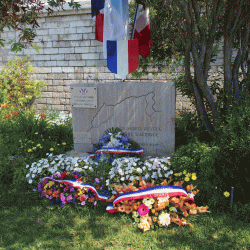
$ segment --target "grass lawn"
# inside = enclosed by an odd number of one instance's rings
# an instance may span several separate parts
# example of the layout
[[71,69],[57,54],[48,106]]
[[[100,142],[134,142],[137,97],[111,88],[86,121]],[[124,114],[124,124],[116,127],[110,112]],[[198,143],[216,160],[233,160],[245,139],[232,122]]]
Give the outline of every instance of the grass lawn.
[[100,205],[94,209],[86,207],[75,207],[71,205],[60,208],[56,204],[50,207],[48,199],[42,199],[38,198],[36,192],[22,197],[27,200],[20,204],[14,204],[9,207],[1,207],[0,218],[1,223],[0,232],[0,249],[109,249],[215,249],[250,249],[250,227],[249,223],[243,223],[231,218],[229,214],[202,214],[189,216],[187,219],[192,222],[194,228],[187,226],[180,226],[173,224],[166,228],[161,228],[157,230],[151,230],[143,233],[139,231],[138,226],[133,224],[133,219],[125,214],[110,214],[105,211],[105,207]]
[[99,249],[170,249],[250,249],[250,223],[235,220],[228,212],[217,214],[210,209],[211,213],[206,213],[188,216],[186,220],[194,226],[192,229],[189,225],[183,226],[178,226],[173,223],[167,227],[160,228],[156,230],[152,230],[142,233],[138,228],[131,216],[124,214],[109,214],[106,210],[106,203],[100,201],[95,208],[91,208],[86,206],[82,207],[68,204],[61,209],[59,205],[54,204],[50,207],[50,200],[43,198],[39,198],[36,192],[26,192],[7,197],[7,200],[0,200],[0,249]]

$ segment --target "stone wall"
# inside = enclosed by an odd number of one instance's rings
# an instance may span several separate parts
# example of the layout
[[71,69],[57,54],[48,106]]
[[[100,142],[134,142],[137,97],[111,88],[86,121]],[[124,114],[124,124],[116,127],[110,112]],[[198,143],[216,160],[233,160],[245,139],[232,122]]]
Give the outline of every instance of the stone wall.
[[[82,9],[77,12],[66,8],[66,11],[56,11],[53,16],[47,16],[46,14],[39,19],[40,26],[36,31],[37,36],[33,43],[41,47],[39,55],[33,48],[29,47],[25,48],[22,52],[14,53],[10,51],[10,44],[6,43],[5,47],[0,49],[1,56],[0,59],[0,67],[4,67],[7,62],[16,56],[23,57],[30,55],[29,60],[36,69],[32,76],[33,78],[45,81],[48,84],[42,89],[42,97],[35,101],[34,106],[38,111],[42,111],[46,107],[50,109],[56,109],[60,111],[71,111],[70,92],[70,84],[75,83],[117,81],[121,81],[118,76],[110,72],[106,66],[106,60],[103,59],[102,50],[102,43],[95,40],[94,27],[94,22],[91,16],[90,1],[82,1]],[[194,112],[194,107],[190,102],[187,97],[184,97],[176,90],[176,115],[180,110],[187,109]],[[217,61],[213,63],[210,72],[210,79],[216,76],[218,71],[222,73],[222,52],[217,56]],[[157,76],[149,75],[140,79],[141,81],[172,80],[176,75],[168,76],[164,73]],[[6,40],[13,39],[18,40],[18,32],[5,30],[1,38]],[[139,80],[128,75],[127,80]],[[181,68],[176,70],[180,72]]]

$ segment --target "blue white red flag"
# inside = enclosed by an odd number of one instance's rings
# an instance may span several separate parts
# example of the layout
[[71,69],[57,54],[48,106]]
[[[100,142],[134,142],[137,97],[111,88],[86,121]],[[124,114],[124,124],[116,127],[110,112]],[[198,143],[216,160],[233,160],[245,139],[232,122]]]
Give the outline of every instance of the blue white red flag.
[[99,41],[103,42],[103,35],[104,17],[104,10],[105,0],[91,0],[91,5],[92,17],[94,17],[95,21],[95,39]]
[[151,36],[150,27],[149,12],[149,8],[145,8],[144,10],[144,6],[141,4],[139,4],[138,9],[138,11],[136,17],[135,25],[134,38],[137,38],[139,41],[139,54],[144,57],[146,58],[148,55],[150,51],[151,45]]
[[138,39],[132,39],[134,40],[112,41],[107,41],[107,66],[110,71],[116,74],[117,74],[124,80],[126,76],[134,71],[138,68],[139,64],[139,56]]
[[103,39],[103,56],[106,60],[107,56],[107,40],[114,40],[118,41],[123,40],[128,40],[129,38],[129,15],[128,0],[105,0],[104,13],[104,18]]

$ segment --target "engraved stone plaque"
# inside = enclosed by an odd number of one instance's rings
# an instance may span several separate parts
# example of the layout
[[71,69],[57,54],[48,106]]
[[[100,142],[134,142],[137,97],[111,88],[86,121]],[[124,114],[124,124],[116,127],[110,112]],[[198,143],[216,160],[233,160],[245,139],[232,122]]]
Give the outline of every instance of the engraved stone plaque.
[[[83,107],[72,106],[72,112],[73,130],[74,138],[79,138],[74,141],[74,149],[78,151],[93,152],[93,143],[98,143],[101,137],[106,130],[112,127],[120,127],[128,137],[139,143],[144,150],[143,156],[162,157],[171,156],[174,151],[175,143],[175,89],[173,81],[159,82],[146,82],[127,81],[123,82],[87,83],[71,84],[71,88],[79,90],[80,89],[84,90],[97,88],[98,92],[98,108],[87,108],[84,104]],[[77,135],[82,132],[82,137]]]
[[97,108],[97,88],[95,87],[82,87],[74,86],[76,87],[71,87],[71,107],[86,108]]
[[74,132],[76,133],[73,133],[74,143],[91,143],[91,133],[78,132]]

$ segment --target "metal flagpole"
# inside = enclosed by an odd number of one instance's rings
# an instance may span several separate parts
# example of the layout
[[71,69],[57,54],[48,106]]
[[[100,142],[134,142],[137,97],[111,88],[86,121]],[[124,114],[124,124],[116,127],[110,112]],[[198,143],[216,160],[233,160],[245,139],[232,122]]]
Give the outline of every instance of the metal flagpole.
[[137,2],[136,9],[134,19],[133,26],[131,34],[130,40],[132,40],[134,32],[134,29],[136,18],[139,5]]

